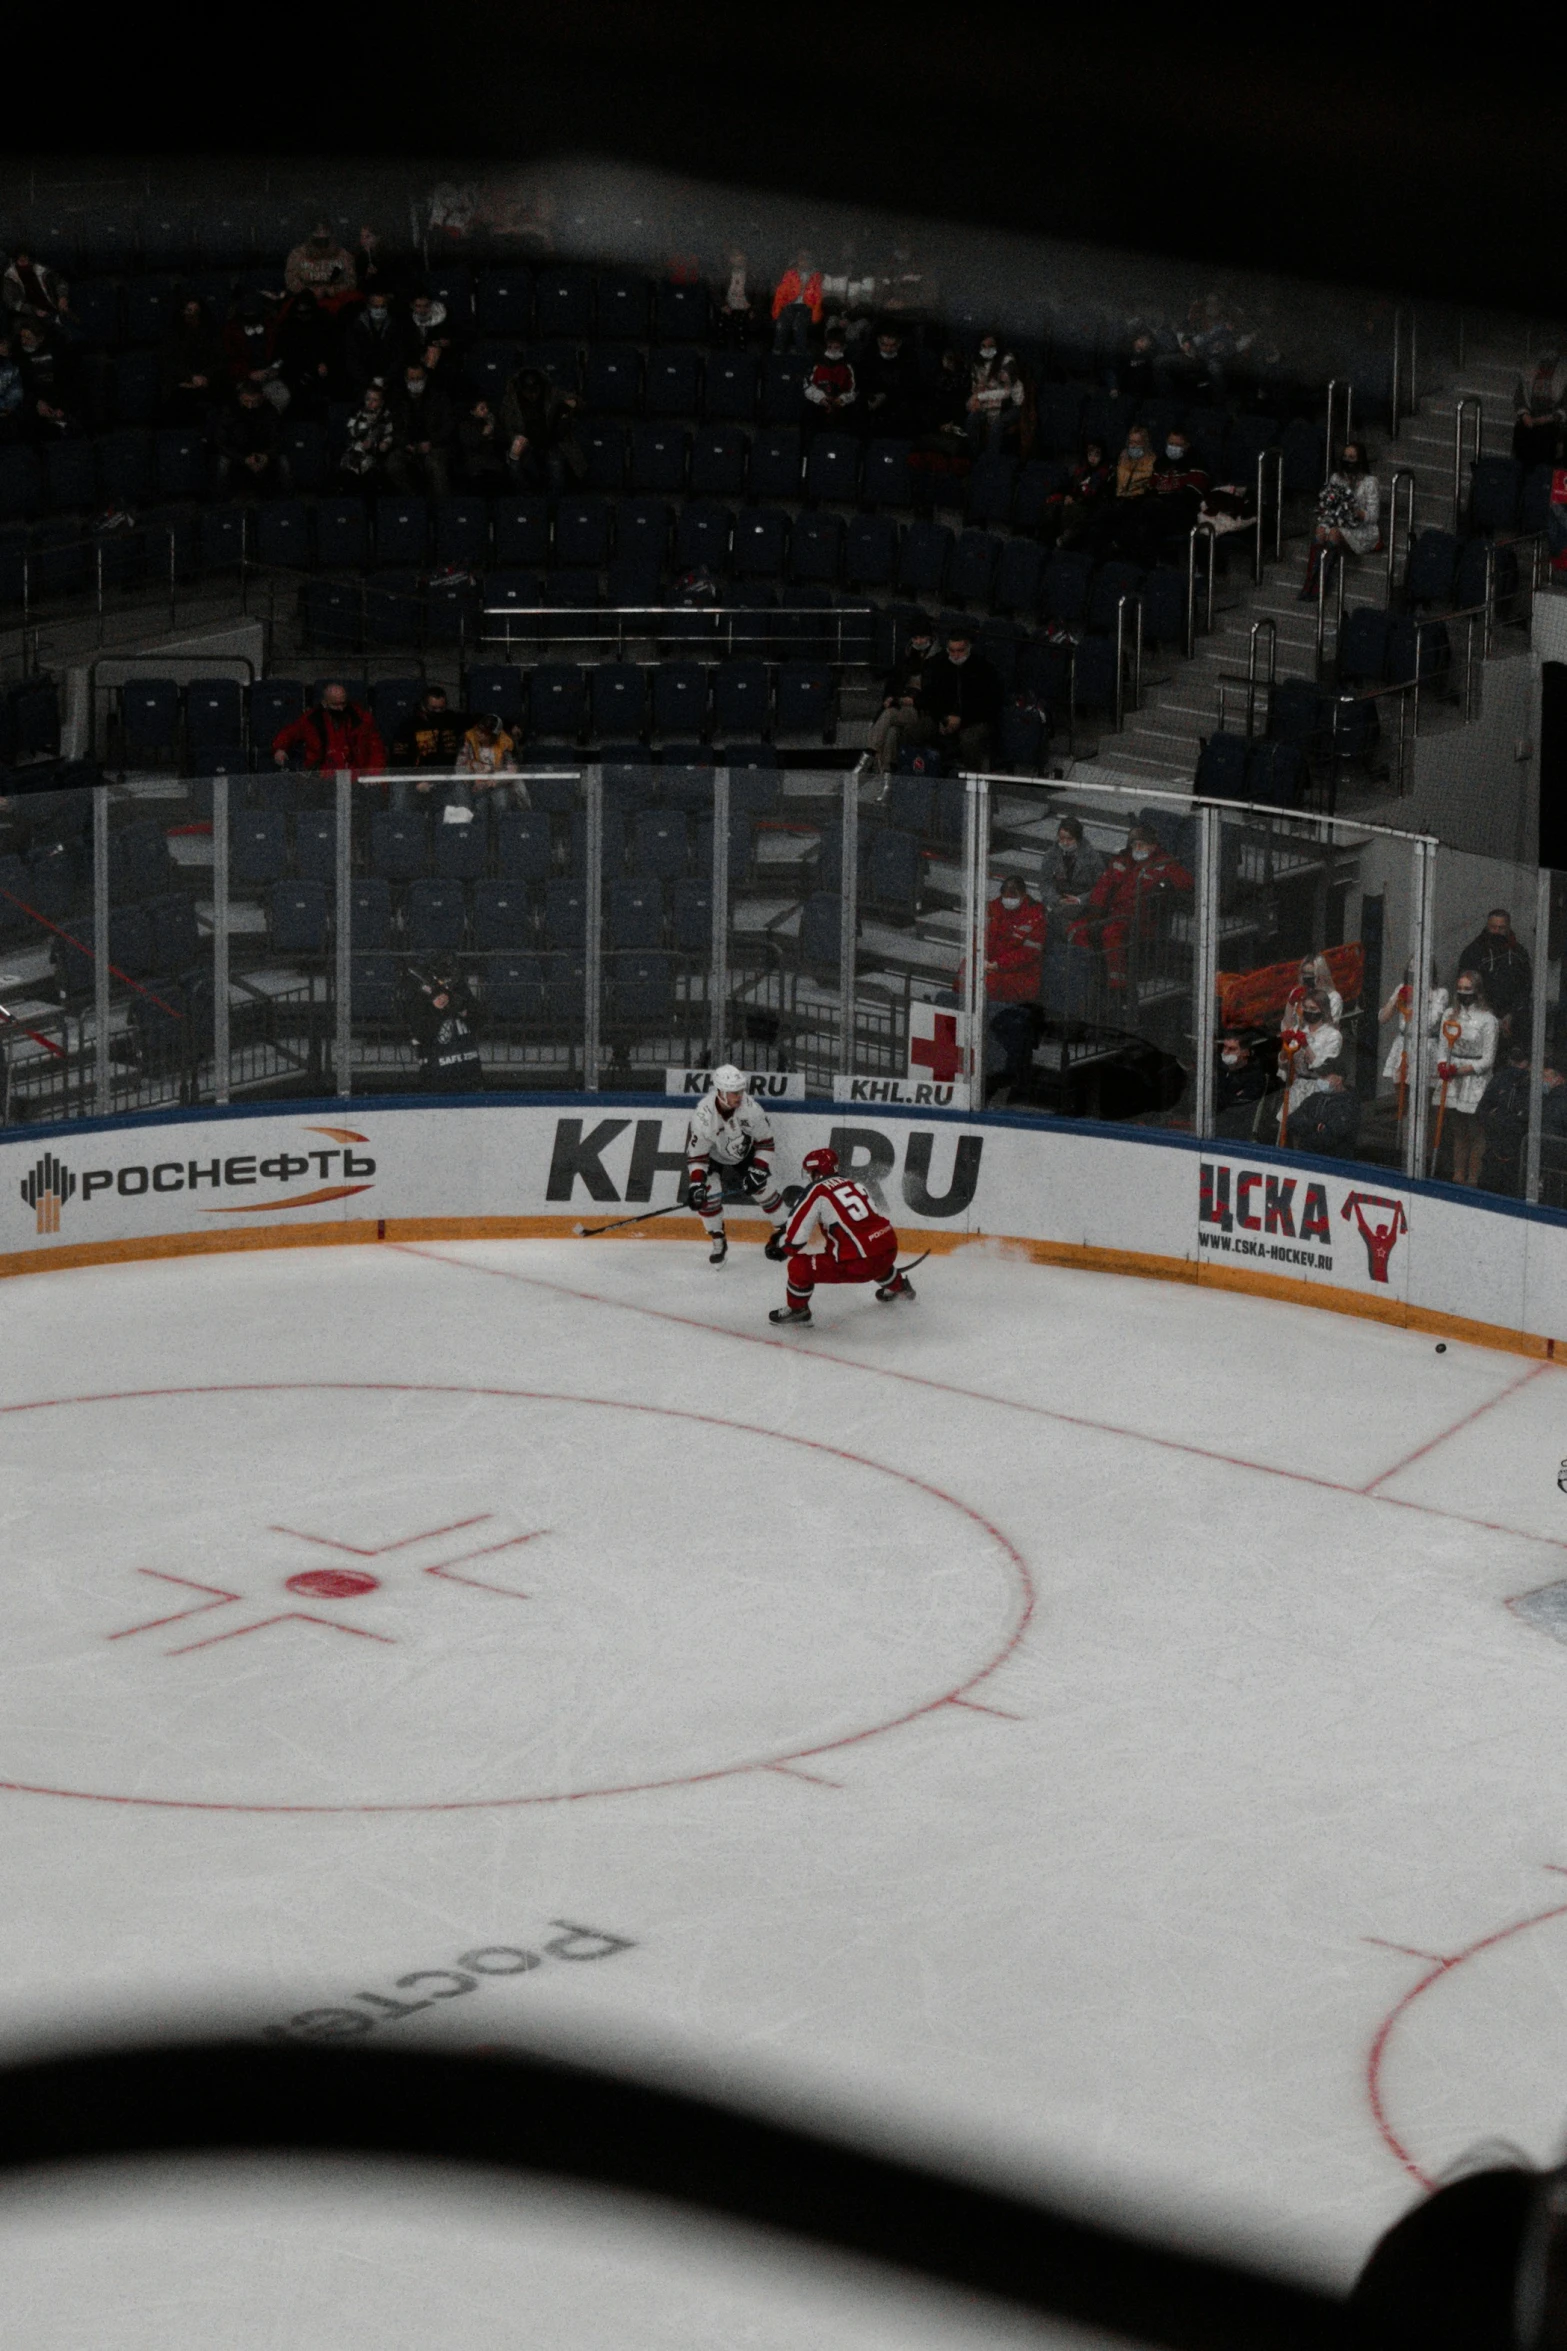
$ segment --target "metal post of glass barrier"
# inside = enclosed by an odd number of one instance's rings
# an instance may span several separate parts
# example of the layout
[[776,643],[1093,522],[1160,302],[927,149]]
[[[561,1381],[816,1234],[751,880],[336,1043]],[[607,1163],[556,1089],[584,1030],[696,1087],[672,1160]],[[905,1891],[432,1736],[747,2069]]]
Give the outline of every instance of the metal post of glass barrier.
[[100,1117],[109,1115],[112,1107],[109,1044],[109,916],[110,888],[109,861],[108,786],[100,783],[93,792],[93,940],[96,1112]]
[[603,768],[595,762],[585,769],[583,778],[586,797],[586,888],[585,892],[583,1086],[587,1092],[598,1091],[601,1039]]
[[711,940],[708,1037],[711,1065],[716,1066],[728,1059],[726,1027],[728,990],[727,961],[729,918],[729,863],[730,773],[726,766],[714,770],[711,914]]
[[983,775],[965,776],[965,851],[963,881],[964,988],[963,993],[964,1064],[967,1074],[965,1107],[972,1112],[985,1107],[984,936],[988,910],[989,817],[989,778]]
[[[230,1100],[230,913],[229,890],[230,841],[230,780],[225,774],[212,780],[213,912],[213,1039],[214,1100],[221,1106]],[[192,1042],[192,1061],[197,1050]]]
[[336,1094],[348,1098],[352,1090],[352,923],[351,878],[352,772],[340,769],[335,775],[335,884],[334,1057]]
[[1407,1176],[1418,1178],[1426,1173],[1427,1118],[1430,1081],[1431,1044],[1429,1010],[1434,932],[1436,865],[1436,842],[1419,838],[1411,844],[1412,901],[1409,940],[1410,977],[1405,1036],[1407,1113],[1404,1169]]
[[1197,809],[1197,882],[1193,980],[1195,995],[1193,1027],[1195,1056],[1194,1130],[1202,1138],[1215,1132],[1216,997],[1220,885],[1221,813],[1209,804]]
[[1541,1195],[1541,1129],[1546,1041],[1545,1036],[1548,997],[1550,929],[1553,876],[1549,868],[1541,867],[1537,875],[1530,1041],[1529,1116],[1526,1144],[1525,1198],[1537,1204]]
[[858,815],[860,778],[870,762],[867,754],[844,776],[841,794],[840,910],[839,941],[840,1068],[847,1075],[856,1074],[857,931],[858,927]]

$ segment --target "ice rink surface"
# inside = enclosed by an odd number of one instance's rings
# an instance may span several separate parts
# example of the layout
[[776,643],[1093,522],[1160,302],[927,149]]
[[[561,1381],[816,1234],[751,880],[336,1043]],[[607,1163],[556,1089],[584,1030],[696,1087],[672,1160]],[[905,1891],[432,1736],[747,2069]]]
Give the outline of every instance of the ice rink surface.
[[[989,1246],[930,1260],[911,1309],[825,1292],[810,1332],[771,1332],[781,1277],[749,1246],[715,1275],[698,1245],[584,1241],[296,1251],[62,1273],[9,1283],[0,1393],[0,1827],[9,2046],[150,2018],[492,2046],[514,2036],[616,2057],[958,2165],[1346,2280],[1379,2229],[1478,2140],[1506,2139],[1543,2161],[1567,2134],[1567,1512],[1563,1373],[1554,1366],[1246,1297],[1039,1267]],[[29,2346],[453,2346],[513,2339],[610,2344],[1001,2343],[1006,2328],[639,2215],[318,2166],[17,2189],[0,2198],[0,2261]]]

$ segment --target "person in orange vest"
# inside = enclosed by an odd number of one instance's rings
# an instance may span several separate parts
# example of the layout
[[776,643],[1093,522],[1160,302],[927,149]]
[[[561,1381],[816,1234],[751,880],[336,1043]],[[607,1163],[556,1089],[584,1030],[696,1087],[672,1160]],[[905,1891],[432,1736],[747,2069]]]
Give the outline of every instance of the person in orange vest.
[[775,352],[808,351],[811,328],[820,324],[823,305],[822,276],[808,251],[801,250],[784,273],[775,289],[772,302]]

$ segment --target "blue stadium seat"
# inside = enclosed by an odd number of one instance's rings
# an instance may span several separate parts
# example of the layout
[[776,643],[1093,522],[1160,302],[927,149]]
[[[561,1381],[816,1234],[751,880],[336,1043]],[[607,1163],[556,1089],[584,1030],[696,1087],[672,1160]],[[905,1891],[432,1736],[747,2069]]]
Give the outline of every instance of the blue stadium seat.
[[585,944],[586,898],[584,884],[578,880],[564,877],[548,880],[544,890],[543,932],[545,943],[551,949],[579,949]]
[[643,365],[641,355],[635,348],[606,344],[589,352],[584,381],[584,398],[589,409],[597,416],[633,416],[641,408],[643,389]]
[[730,509],[718,501],[694,498],[687,503],[677,522],[674,549],[675,570],[682,572],[704,568],[717,575],[727,570],[734,517]]
[[424,875],[428,861],[428,829],[424,811],[410,813],[378,812],[371,817],[371,861],[373,874],[388,881],[405,882]]
[[632,663],[602,663],[590,670],[591,733],[598,741],[625,741],[640,737],[648,724],[649,696],[646,672]]
[[1261,741],[1251,744],[1245,768],[1244,797],[1250,802],[1289,809],[1301,807],[1310,779],[1304,752],[1298,744],[1273,741]]
[[1106,637],[1084,636],[1077,646],[1073,671],[1074,702],[1077,707],[1103,713],[1113,709],[1116,697],[1117,673],[1116,648],[1113,639]]
[[714,674],[713,693],[714,724],[716,732],[761,737],[768,731],[770,695],[767,665],[760,660],[737,656],[719,664]]
[[392,568],[422,567],[427,560],[429,543],[429,510],[427,501],[421,496],[399,495],[382,495],[375,500],[375,555],[378,566]]
[[400,1024],[402,1017],[402,996],[397,959],[390,954],[380,950],[362,951],[358,945],[356,932],[356,944],[352,959],[350,990],[350,1007],[353,1021],[371,1026],[392,1026]]
[[654,287],[654,334],[657,342],[701,344],[708,340],[711,318],[711,303],[706,287],[699,283],[677,284],[667,282]]
[[664,892],[657,879],[641,876],[630,879],[613,879],[606,888],[604,947],[613,950],[653,949],[662,945],[664,926]]
[[736,577],[747,579],[777,579],[782,572],[788,532],[788,516],[777,508],[746,507],[737,517],[733,545],[733,567]]
[[1517,529],[1524,478],[1522,466],[1513,458],[1494,456],[1477,459],[1473,465],[1470,496],[1470,525],[1476,532],[1491,533]]
[[656,808],[639,810],[633,818],[631,837],[631,863],[636,874],[672,881],[686,872],[689,860],[689,834],[685,814],[679,809]]
[[961,533],[953,550],[947,585],[950,594],[958,604],[966,607],[989,603],[1004,542],[992,533],[976,528]]
[[193,749],[212,745],[240,743],[243,731],[243,691],[239,680],[218,677],[192,680],[186,689],[186,723],[187,741]]
[[901,592],[916,595],[942,592],[954,536],[947,526],[925,521],[916,521],[908,526],[903,537],[896,583]]
[[549,560],[550,522],[548,501],[542,495],[500,498],[493,507],[495,564],[502,569],[540,567]]
[[563,497],[557,504],[555,520],[555,550],[557,562],[566,566],[600,569],[609,561],[612,513],[609,501],[600,495]]
[[864,495],[871,506],[909,506],[912,502],[912,479],[909,467],[912,443],[904,439],[874,438],[868,444],[865,462]]
[[1015,460],[1001,455],[985,455],[976,460],[967,485],[966,512],[969,523],[981,529],[1010,521],[1018,471]]
[[534,671],[529,683],[529,725],[531,739],[550,738],[574,742],[586,728],[588,709],[587,686],[582,668],[571,664],[544,664]]
[[537,1027],[545,1020],[547,998],[543,961],[535,955],[512,953],[493,953],[480,968],[481,1002],[489,1020],[510,1026]]
[[684,490],[689,437],[681,428],[662,424],[644,423],[631,428],[628,485],[633,494],[673,494]]
[[702,357],[698,351],[688,346],[670,346],[652,351],[647,362],[645,393],[646,414],[655,418],[695,418],[701,405],[702,379]]
[[294,872],[299,878],[320,883],[330,890],[335,887],[337,864],[337,830],[335,809],[299,810],[294,819]]
[[749,422],[756,415],[760,378],[759,363],[754,354],[737,351],[714,352],[708,358],[704,385],[703,416],[712,421]]
[[556,870],[553,829],[548,813],[538,809],[501,812],[496,822],[496,863],[498,875],[511,882],[536,883],[548,880]]
[[330,570],[363,570],[369,559],[369,529],[364,501],[356,496],[331,496],[318,500],[315,511],[317,557],[322,568]]
[[918,843],[913,835],[888,828],[873,835],[861,863],[861,888],[863,901],[898,920],[912,922],[917,911],[920,860]]
[[516,344],[480,340],[469,349],[463,360],[463,373],[469,388],[469,397],[484,396],[498,412],[512,377],[518,370],[523,354]]
[[[754,824],[747,814],[732,807],[729,821],[727,867],[731,887],[745,882],[750,867],[754,838]],[[710,882],[713,869],[713,822],[710,817],[699,822],[696,829],[696,862],[699,875]]]
[[425,265],[421,275],[432,296],[446,308],[454,334],[464,339],[475,322],[475,284],[473,271],[467,262],[439,258]]
[[126,338],[131,344],[152,345],[157,344],[177,318],[181,295],[175,280],[168,275],[139,275],[126,280],[123,290],[123,310]]
[[610,270],[600,273],[597,280],[596,331],[602,339],[636,343],[646,340],[649,320],[650,290],[647,281],[634,271]]
[[43,476],[38,457],[30,447],[0,449],[0,518],[7,521],[32,517],[38,513],[43,503]]
[[[492,570],[486,577],[484,591],[485,609],[499,613],[514,612],[527,615],[542,603],[543,578],[537,571]],[[524,635],[537,634],[537,622],[524,619],[516,624]]]
[[635,562],[651,572],[655,582],[663,570],[669,546],[672,519],[670,506],[663,498],[642,496],[624,500],[616,510],[616,560],[621,563]]
[[812,435],[806,450],[804,474],[804,494],[811,500],[842,503],[854,500],[858,493],[862,443],[856,435],[841,432],[823,431]]
[[[1141,567],[1128,562],[1111,561],[1103,564],[1096,573],[1090,594],[1087,619],[1091,628],[1114,632],[1120,599],[1136,597],[1140,591],[1144,575]],[[1128,607],[1128,630],[1133,625]]]
[[616,952],[606,959],[607,980],[606,1009],[611,1024],[643,1027],[671,1020],[675,1017],[674,986],[674,958],[665,951]]
[[653,701],[652,724],[655,735],[702,737],[705,729],[708,694],[708,672],[701,664],[694,662],[674,662],[661,664],[653,673]]
[[432,827],[433,844],[432,865],[437,880],[459,883],[477,882],[488,868],[490,844],[490,814],[487,794],[477,795],[472,820],[462,821],[463,812],[460,807],[438,813]]
[[355,950],[380,951],[390,946],[392,933],[392,900],[389,880],[379,875],[355,877],[350,885],[349,898],[350,934]]
[[760,502],[777,499],[794,500],[800,496],[803,462],[801,433],[797,427],[785,426],[758,431],[752,442],[750,455],[749,488],[751,499]]
[[1056,500],[1070,482],[1070,468],[1058,460],[1034,460],[1025,465],[1018,476],[1013,493],[1011,515],[1014,527],[1021,531],[1036,531],[1041,527]]
[[231,813],[229,875],[231,887],[250,888],[268,886],[282,879],[288,872],[287,820],[281,811],[241,810]]
[[1186,582],[1184,574],[1174,566],[1157,566],[1146,574],[1142,592],[1145,642],[1160,646],[1180,644],[1184,639],[1186,616]]
[[534,311],[537,335],[541,340],[556,339],[579,341],[592,338],[597,326],[594,276],[589,267],[568,264],[539,272],[534,285]]
[[890,585],[897,569],[899,549],[898,527],[888,517],[880,515],[857,515],[850,519],[846,533],[843,563],[843,577],[853,587],[881,587]]
[[111,349],[121,342],[124,330],[120,288],[111,278],[83,278],[70,286],[70,313],[83,343],[88,348]]
[[669,891],[670,933],[674,949],[681,954],[705,959],[712,951],[713,893],[711,880],[695,877],[681,877],[674,881]]
[[[1065,625],[1074,626],[1085,618],[1093,568],[1091,558],[1085,553],[1059,551],[1052,554],[1037,577],[1036,601],[1039,609]],[[1030,609],[1028,605],[1003,593],[1003,582],[999,577],[995,602],[1003,609]]]
[[1410,540],[1403,589],[1405,599],[1410,605],[1451,602],[1461,543],[1452,533],[1428,529],[1419,532]]
[[172,973],[188,970],[201,956],[203,948],[194,902],[188,893],[181,891],[166,894],[148,903],[147,908],[152,930],[151,959],[155,970]]
[[1048,747],[1048,728],[1044,714],[1035,703],[1014,701],[1003,705],[996,736],[996,759],[1001,772],[1009,774],[1038,774]]
[[302,498],[280,498],[263,502],[257,507],[252,525],[254,558],[263,565],[287,569],[310,569],[312,562],[311,510]]
[[488,506],[482,497],[470,494],[439,498],[434,505],[434,558],[437,565],[483,567],[488,563],[490,542]]
[[628,461],[626,428],[618,423],[590,417],[579,426],[578,439],[586,460],[585,485],[591,489],[613,493],[620,491],[624,485]]
[[266,910],[269,939],[274,953],[313,956],[324,954],[327,946],[328,902],[326,888],[317,879],[276,880],[268,891]]
[[480,336],[505,340],[526,341],[533,330],[533,273],[525,267],[497,266],[479,270],[473,288],[474,318]]
[[495,714],[510,732],[522,723],[527,704],[522,670],[513,664],[476,664],[467,671],[463,698],[466,706],[473,712]]
[[377,680],[370,689],[370,709],[383,739],[389,745],[422,698],[425,682],[419,677],[392,677]]
[[1060,384],[1043,384],[1038,387],[1036,398],[1036,448],[1062,456],[1075,456],[1079,445],[1083,395],[1076,387]]
[[1206,798],[1239,801],[1246,797],[1246,768],[1251,745],[1247,738],[1235,733],[1217,731],[1204,742],[1196,767],[1195,789]]
[[776,728],[778,735],[804,733],[816,740],[824,740],[832,712],[832,675],[828,665],[791,659],[780,666],[777,685]]
[[466,931],[466,909],[462,884],[457,881],[418,878],[410,883],[405,896],[403,928],[405,948],[414,955],[456,951],[462,947]]
[[533,909],[526,885],[512,879],[480,880],[473,885],[472,944],[477,952],[492,953],[526,948],[533,936]]
[[159,431],[155,445],[155,475],[159,497],[167,499],[192,498],[205,495],[210,485],[207,450],[201,435],[190,427]]
[[304,705],[304,689],[301,680],[265,677],[252,682],[248,695],[250,737],[259,749],[269,752],[273,737],[285,726],[301,715]]
[[110,910],[108,943],[109,961],[114,972],[136,980],[152,976],[156,962],[153,924],[146,904],[117,905]]
[[105,498],[133,506],[146,505],[155,494],[154,448],[151,433],[139,430],[122,430],[105,435],[98,443],[100,485]]
[[1387,656],[1390,615],[1379,607],[1352,607],[1346,614],[1337,649],[1337,673],[1340,680],[1353,682],[1382,681]]
[[764,361],[761,411],[763,424],[774,426],[797,425],[803,421],[805,408],[803,385],[808,362],[802,358],[782,355],[770,355]]
[[790,537],[789,576],[797,582],[830,583],[837,579],[842,561],[843,541],[843,523],[835,514],[803,513],[795,519]]
[[43,444],[38,453],[43,482],[43,501],[52,511],[89,510],[98,504],[98,481],[94,445],[89,439],[72,437],[61,441]]
[[142,759],[173,748],[179,737],[179,687],[173,679],[140,676],[126,679],[120,688],[120,712],[122,737],[127,753]]
[[701,427],[693,436],[688,483],[693,497],[737,498],[744,493],[749,446],[747,437],[736,425]]
[[152,350],[138,349],[117,353],[110,364],[110,406],[115,422],[122,427],[152,423],[161,409],[161,387],[157,354]]

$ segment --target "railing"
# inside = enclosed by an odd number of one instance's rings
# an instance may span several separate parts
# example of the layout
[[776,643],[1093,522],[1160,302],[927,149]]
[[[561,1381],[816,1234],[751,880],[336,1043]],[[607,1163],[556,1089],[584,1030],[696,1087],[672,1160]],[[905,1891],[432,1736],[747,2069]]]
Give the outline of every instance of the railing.
[[[779,621],[807,623],[820,647],[797,644],[795,650],[812,651],[841,665],[870,658],[870,647],[864,644],[867,619],[874,621],[875,605],[750,607],[722,605],[524,606],[484,607],[482,643],[510,648],[514,640],[511,622],[533,620],[547,625],[519,631],[524,640],[584,644],[614,644],[623,656],[628,638],[653,637],[680,644],[691,659],[715,661],[751,645],[780,650],[780,639],[770,624]],[[864,649],[858,652],[845,651],[845,623],[855,625]],[[684,624],[677,628],[635,627],[632,622],[656,623],[673,618]],[[488,624],[506,622],[504,629]]]
[[1416,477],[1409,469],[1397,468],[1392,475],[1389,488],[1384,607],[1391,608],[1393,602],[1399,533],[1400,487],[1407,493],[1404,502],[1404,533],[1406,544],[1413,539],[1416,492]]
[[1452,467],[1452,529],[1456,535],[1462,528],[1464,442],[1466,417],[1472,418],[1472,448],[1469,454],[1471,466],[1481,457],[1483,445],[1483,402],[1477,395],[1460,397],[1455,404]]
[[[1336,450],[1352,439],[1354,390],[1352,382],[1335,378],[1328,381],[1325,398],[1324,484],[1334,471]],[[1342,395],[1342,429],[1335,435],[1335,425],[1340,409],[1340,395]]]
[[1211,634],[1213,621],[1217,534],[1211,522],[1198,522],[1189,533],[1187,549],[1185,658],[1193,659],[1197,632],[1198,584],[1197,548],[1200,540],[1206,543],[1204,631]]

